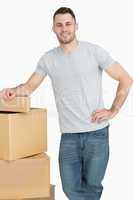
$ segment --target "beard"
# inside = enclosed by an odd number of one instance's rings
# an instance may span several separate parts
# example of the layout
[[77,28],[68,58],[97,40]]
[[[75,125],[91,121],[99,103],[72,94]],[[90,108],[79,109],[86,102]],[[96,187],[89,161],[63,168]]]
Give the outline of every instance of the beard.
[[75,38],[75,34],[74,33],[71,37],[65,38],[64,39],[61,37],[57,35],[58,41],[62,44],[68,44],[72,42]]

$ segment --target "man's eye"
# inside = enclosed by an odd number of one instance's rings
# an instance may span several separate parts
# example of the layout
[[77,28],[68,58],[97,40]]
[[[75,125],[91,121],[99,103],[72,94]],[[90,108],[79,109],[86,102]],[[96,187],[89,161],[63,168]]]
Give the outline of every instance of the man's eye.
[[68,25],[66,26],[72,25],[70,23],[65,25]]
[[59,27],[63,26],[60,24],[55,25],[58,27]]

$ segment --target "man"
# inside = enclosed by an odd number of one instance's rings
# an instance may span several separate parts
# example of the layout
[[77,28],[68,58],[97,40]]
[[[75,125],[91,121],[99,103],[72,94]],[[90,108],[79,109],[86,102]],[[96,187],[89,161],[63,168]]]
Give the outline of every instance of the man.
[[[127,97],[133,80],[130,76],[118,62],[114,61],[108,53],[101,47],[92,43],[77,41],[76,34],[78,27],[74,13],[70,8],[61,7],[54,13],[53,20],[53,30],[56,35],[60,45],[57,47],[47,52],[40,58],[35,71],[31,76],[28,81],[14,88],[3,89],[0,93],[1,97],[5,99],[11,99],[17,96],[30,95],[41,83],[48,74],[51,79],[54,92],[57,109],[59,116],[60,129],[62,134],[61,137],[59,153],[59,166],[63,190],[69,200],[99,200],[103,189],[102,182],[107,166],[109,155],[109,119],[113,118],[119,111]],[[109,76],[118,81],[118,87],[116,92],[116,96],[110,109],[104,108],[102,96],[102,71],[105,70]]]

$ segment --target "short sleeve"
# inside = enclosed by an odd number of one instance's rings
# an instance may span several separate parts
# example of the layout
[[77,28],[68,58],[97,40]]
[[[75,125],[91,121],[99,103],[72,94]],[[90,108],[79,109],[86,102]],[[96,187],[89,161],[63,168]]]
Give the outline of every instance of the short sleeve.
[[97,45],[95,45],[95,51],[96,59],[100,68],[103,69],[105,69],[112,65],[112,64],[118,62],[116,61],[115,61],[105,49]]
[[46,76],[47,74],[47,66],[46,62],[47,64],[46,58],[46,54],[42,56],[39,60],[36,67],[35,72],[36,73],[42,74],[42,75]]

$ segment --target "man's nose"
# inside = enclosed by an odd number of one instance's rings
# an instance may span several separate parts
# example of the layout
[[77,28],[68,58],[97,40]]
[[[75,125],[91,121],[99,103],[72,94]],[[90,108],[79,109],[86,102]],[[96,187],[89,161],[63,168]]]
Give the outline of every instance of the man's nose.
[[64,33],[67,29],[67,28],[64,24],[64,26],[62,26],[62,30]]

